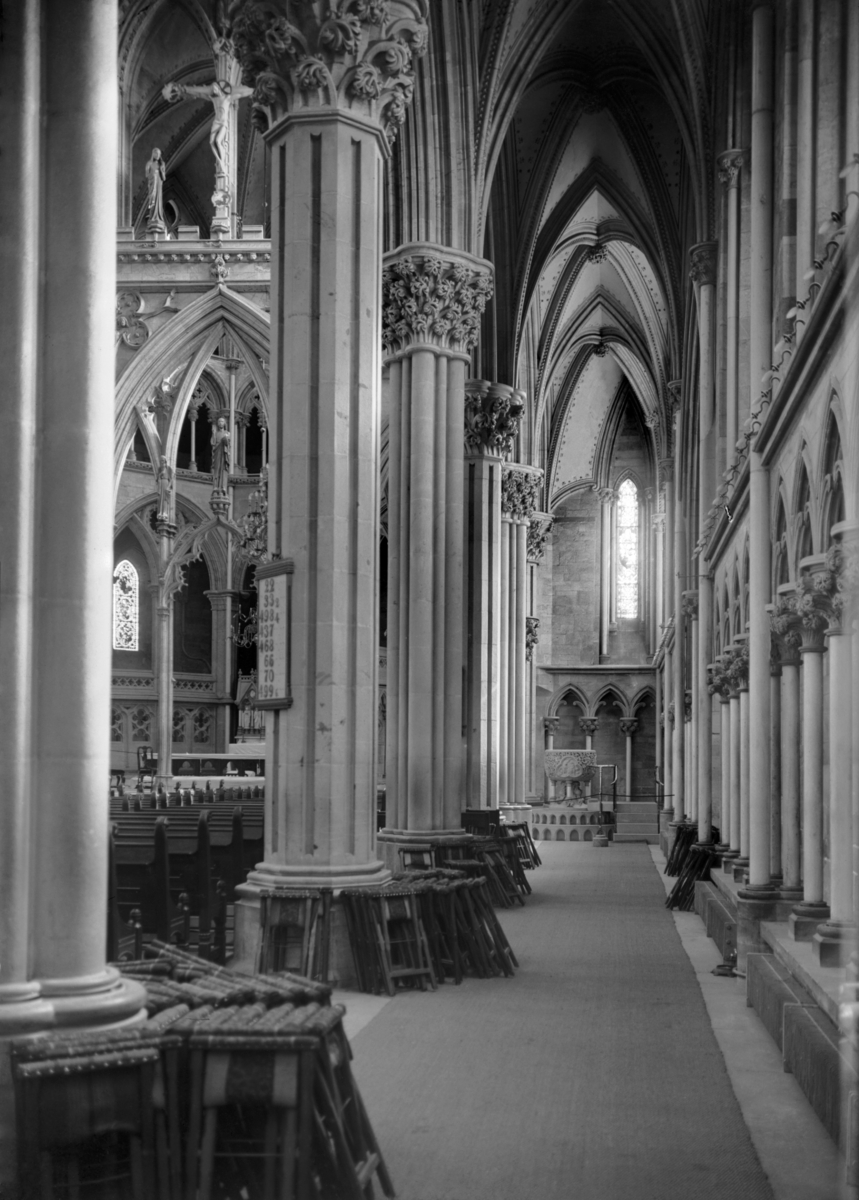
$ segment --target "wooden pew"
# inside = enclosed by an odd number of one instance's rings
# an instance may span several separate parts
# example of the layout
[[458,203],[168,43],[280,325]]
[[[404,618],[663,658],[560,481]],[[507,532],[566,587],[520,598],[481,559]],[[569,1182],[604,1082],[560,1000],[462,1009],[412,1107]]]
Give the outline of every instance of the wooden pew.
[[148,814],[124,814],[126,819],[117,823],[114,842],[117,877],[117,902],[120,910],[140,909],[143,933],[154,934],[159,940],[187,945],[190,935],[190,913],[186,894],[180,894],[176,903],[171,900],[168,840],[166,818],[153,812],[154,823]]

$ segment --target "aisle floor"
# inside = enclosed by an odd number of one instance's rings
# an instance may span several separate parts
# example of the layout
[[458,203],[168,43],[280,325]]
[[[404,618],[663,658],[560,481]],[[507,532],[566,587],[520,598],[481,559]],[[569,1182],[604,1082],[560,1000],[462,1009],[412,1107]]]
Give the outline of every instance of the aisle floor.
[[499,914],[521,965],[514,978],[445,984],[436,992],[404,992],[391,999],[346,995],[348,1028],[354,1050],[356,1076],[401,1200],[805,1200],[834,1200],[842,1196],[836,1151],[791,1076],[783,1074],[777,1049],[745,1002],[741,982],[713,977],[709,971],[720,959],[695,915],[667,912],[658,854],[642,844],[593,849],[592,845],[540,844],[544,865],[530,875],[534,892],[525,906]]

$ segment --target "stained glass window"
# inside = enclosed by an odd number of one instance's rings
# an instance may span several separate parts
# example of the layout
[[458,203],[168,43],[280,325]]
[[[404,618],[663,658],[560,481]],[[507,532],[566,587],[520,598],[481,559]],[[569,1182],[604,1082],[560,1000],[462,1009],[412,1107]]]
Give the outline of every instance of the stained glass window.
[[617,512],[617,618],[637,618],[639,613],[638,581],[639,577],[639,511],[638,490],[632,480],[626,480],[618,489]]
[[138,651],[139,603],[139,586],[138,573],[130,561],[122,560],[114,571],[113,600],[113,648],[117,650]]

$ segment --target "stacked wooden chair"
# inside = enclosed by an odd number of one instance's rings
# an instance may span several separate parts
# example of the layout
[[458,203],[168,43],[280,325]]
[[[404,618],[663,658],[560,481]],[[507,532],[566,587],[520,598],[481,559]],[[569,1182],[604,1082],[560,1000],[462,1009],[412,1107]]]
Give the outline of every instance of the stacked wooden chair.
[[125,965],[128,974],[146,986],[148,1021],[132,1029],[22,1039],[11,1048],[19,1127],[21,1196],[50,1200],[154,1200],[371,1200],[376,1180],[387,1197],[394,1189],[350,1069],[351,1051],[342,1026],[344,1008],[330,1005],[330,987],[284,972],[252,977],[206,962],[169,943],[155,943],[144,950],[151,957]]
[[309,978],[327,981],[329,969],[331,926],[331,911],[333,894],[331,889],[306,890],[264,889],[260,894],[260,949],[258,968],[260,973],[284,970],[292,971]]

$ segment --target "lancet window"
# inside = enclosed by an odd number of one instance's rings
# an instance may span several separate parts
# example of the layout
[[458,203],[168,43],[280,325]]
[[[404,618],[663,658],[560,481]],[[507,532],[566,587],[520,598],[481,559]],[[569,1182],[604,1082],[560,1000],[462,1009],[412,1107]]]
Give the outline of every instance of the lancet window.
[[622,619],[634,619],[639,617],[639,578],[640,510],[638,488],[630,478],[621,484],[617,494],[616,519],[616,576],[617,618]]
[[114,572],[113,599],[113,650],[137,651],[139,647],[139,580],[137,571],[131,562],[126,559],[118,564]]

